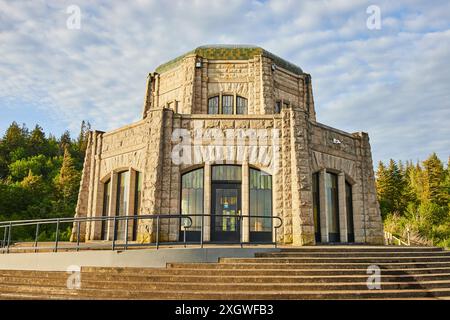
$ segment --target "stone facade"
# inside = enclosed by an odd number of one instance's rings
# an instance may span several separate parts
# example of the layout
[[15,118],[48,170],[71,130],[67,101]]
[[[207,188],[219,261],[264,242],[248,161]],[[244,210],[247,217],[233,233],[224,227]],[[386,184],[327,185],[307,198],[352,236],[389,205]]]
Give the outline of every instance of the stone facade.
[[[376,195],[369,138],[366,133],[348,133],[317,123],[310,76],[294,65],[258,47],[238,46],[209,46],[198,48],[157,68],[154,73],[149,74],[141,121],[110,132],[90,131],[76,215],[82,217],[112,216],[117,214],[118,199],[118,173],[129,171],[126,194],[126,215],[141,214],[158,214],[178,216],[181,212],[181,175],[195,168],[204,168],[203,213],[207,215],[212,213],[211,168],[217,164],[234,164],[242,167],[241,203],[242,215],[251,215],[249,204],[249,168],[263,169],[272,176],[272,215],[282,217],[283,225],[277,231],[277,242],[299,245],[316,244],[313,208],[312,178],[314,173],[319,173],[320,205],[320,242],[329,242],[328,229],[330,216],[324,181],[326,172],[336,173],[338,179],[338,201],[340,242],[348,242],[346,183],[351,184],[351,201],[355,243],[383,244],[382,222]],[[221,99],[223,95],[229,95],[236,105],[237,97],[246,98],[247,114],[208,114],[209,98],[216,96]],[[214,152],[215,157],[202,157],[198,162],[174,161],[174,153],[187,139]],[[134,220],[127,222],[128,240],[142,242],[155,241],[155,220],[140,220],[136,226]],[[83,240],[111,239],[113,232],[112,222],[93,221],[82,225],[79,236]],[[159,241],[178,241],[180,234],[180,218],[159,220]],[[270,166],[262,159],[251,157],[252,144],[256,141],[257,148],[263,148],[270,157]],[[209,130],[227,138],[222,140],[203,138],[199,141],[195,134]],[[205,242],[209,240],[212,231],[211,216],[205,216],[203,226]],[[249,219],[243,218],[241,236],[244,241],[249,241],[248,228]],[[265,134],[263,138],[239,137],[239,132]],[[141,193],[136,201],[136,180],[139,176],[142,180]],[[217,156],[220,148],[228,152],[225,161]],[[190,137],[180,137],[177,132],[184,129]],[[109,196],[105,198],[105,184],[111,189]],[[228,137],[226,132],[232,132],[238,136]],[[76,227],[72,236],[76,238]]]

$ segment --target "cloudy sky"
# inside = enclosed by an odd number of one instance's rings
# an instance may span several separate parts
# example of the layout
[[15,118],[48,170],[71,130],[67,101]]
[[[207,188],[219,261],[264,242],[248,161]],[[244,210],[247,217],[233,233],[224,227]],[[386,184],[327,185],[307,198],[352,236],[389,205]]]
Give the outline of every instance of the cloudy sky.
[[[361,1],[289,1],[285,0],[161,1],[40,1],[0,0],[0,135],[13,120],[31,127],[38,123],[47,131],[59,136],[67,128],[76,136],[81,120],[89,120],[95,129],[110,130],[139,119],[147,74],[160,64],[200,45],[209,44],[251,44],[258,45],[298,65],[312,75],[318,121],[350,132],[365,131],[370,133],[374,161],[393,159],[414,160],[423,159],[435,150],[445,161],[450,153],[450,0]],[[381,11],[381,29],[368,28],[367,21],[374,12],[366,9],[375,4]],[[69,29],[72,11],[67,13],[69,5],[77,5],[81,12],[80,29]]]

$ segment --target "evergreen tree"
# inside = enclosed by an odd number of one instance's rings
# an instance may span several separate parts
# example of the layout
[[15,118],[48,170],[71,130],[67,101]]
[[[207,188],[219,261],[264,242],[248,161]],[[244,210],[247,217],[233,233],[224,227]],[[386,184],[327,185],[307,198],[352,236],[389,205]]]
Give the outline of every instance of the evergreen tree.
[[29,154],[30,156],[42,154],[46,154],[47,148],[47,140],[44,133],[42,128],[38,125],[36,125],[34,129],[31,132],[29,140]]
[[432,202],[441,205],[446,205],[445,201],[445,197],[443,189],[443,185],[445,177],[443,165],[441,161],[434,152],[429,158],[423,161],[424,171],[424,200]]
[[55,185],[59,194],[64,205],[68,205],[74,208],[74,204],[75,204],[77,200],[80,178],[80,172],[76,169],[74,165],[74,161],[70,154],[68,148],[66,148],[64,154],[63,160],[59,175],[57,176]]

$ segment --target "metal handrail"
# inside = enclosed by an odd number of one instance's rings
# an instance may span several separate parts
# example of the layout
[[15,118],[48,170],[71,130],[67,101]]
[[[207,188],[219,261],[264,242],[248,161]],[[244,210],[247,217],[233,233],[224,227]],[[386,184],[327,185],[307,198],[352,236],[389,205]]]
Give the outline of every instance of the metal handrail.
[[406,246],[410,246],[411,245],[410,238],[409,230],[407,230],[407,237],[406,241],[396,236],[390,232],[386,231],[384,231],[385,244],[389,245],[394,244],[394,241],[397,241],[397,243],[400,247],[402,245]]
[[[11,232],[13,227],[22,226],[36,226],[34,244],[32,248],[36,252],[39,250],[51,250],[57,253],[59,246],[59,239],[60,225],[64,223],[72,223],[74,228],[76,224],[76,246],[67,247],[64,249],[71,249],[80,250],[80,227],[82,223],[98,221],[113,221],[113,238],[111,244],[111,250],[115,250],[118,247],[123,247],[126,251],[128,247],[150,246],[154,245],[158,249],[160,245],[160,225],[161,219],[186,219],[182,226],[183,228],[183,241],[173,242],[164,242],[165,244],[176,245],[181,245],[194,244],[198,242],[187,242],[186,237],[186,233],[193,223],[192,217],[202,217],[201,224],[200,246],[203,248],[204,242],[204,218],[213,216],[218,217],[234,217],[240,220],[246,218],[261,218],[274,220],[278,220],[279,224],[273,227],[275,241],[271,242],[277,248],[277,231],[283,224],[282,218],[275,216],[249,215],[241,215],[205,214],[180,214],[176,215],[162,214],[155,215],[110,216],[90,217],[78,217],[56,218],[4,221],[0,223],[0,230],[3,229],[3,240],[0,240],[0,252],[9,253],[11,244]],[[140,220],[156,220],[156,233],[155,242],[141,243],[128,244],[128,221],[131,219],[135,221]],[[56,230],[54,244],[52,247],[38,247],[39,227],[46,224],[56,224]],[[117,221],[126,221],[124,244],[118,243],[117,234]],[[239,222],[239,242],[228,242],[225,244],[239,244],[242,248],[244,244],[242,237],[241,226]],[[31,247],[15,247],[14,250],[29,250]]]

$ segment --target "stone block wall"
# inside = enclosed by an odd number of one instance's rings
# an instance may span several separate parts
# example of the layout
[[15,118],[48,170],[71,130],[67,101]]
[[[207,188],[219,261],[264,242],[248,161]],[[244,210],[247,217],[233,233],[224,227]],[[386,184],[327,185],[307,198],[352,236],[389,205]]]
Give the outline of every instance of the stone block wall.
[[[259,168],[273,175],[273,213],[283,219],[283,226],[278,230],[277,237],[278,242],[304,245],[315,244],[312,193],[312,174],[319,171],[322,183],[326,170],[339,175],[339,190],[345,189],[345,180],[352,184],[355,237],[356,242],[381,243],[383,238],[381,216],[376,197],[375,184],[369,140],[367,133],[347,133],[316,122],[311,80],[309,75],[277,57],[259,49],[238,51],[229,56],[227,52],[211,51],[201,49],[185,55],[157,69],[155,73],[149,75],[142,120],[128,126],[106,133],[98,131],[90,132],[80,189],[76,215],[80,217],[101,216],[103,212],[104,182],[111,181],[113,191],[117,188],[117,173],[124,171],[130,171],[130,186],[135,182],[137,172],[142,174],[142,193],[139,214],[160,214],[177,216],[180,212],[181,174],[197,167],[204,167],[205,179],[209,179],[212,165],[224,163],[213,159],[190,163],[174,163],[172,156],[181,138],[176,136],[177,129],[187,129],[189,138],[194,141],[197,130],[216,130],[226,136],[227,129],[257,133],[262,129],[272,133],[277,132],[276,138],[270,135],[266,140],[258,140],[259,148],[265,148],[272,158],[270,166],[244,155],[249,151],[254,140],[245,137],[219,142],[204,137],[199,145],[211,148],[221,147],[231,152],[226,164],[238,164],[243,166],[243,198],[242,209],[244,214],[249,211],[248,198],[248,172],[250,167]],[[248,101],[248,115],[207,115],[208,98],[220,93],[244,96]],[[161,219],[159,226],[161,241],[177,241],[179,236],[179,218]],[[155,240],[156,221],[149,219],[140,221],[137,228],[137,241],[143,243]],[[80,240],[100,239],[101,235],[101,222],[81,224]],[[204,185],[204,213],[211,213],[210,186]],[[276,101],[288,102],[288,106],[283,106],[279,114],[273,114]],[[340,192],[339,211],[345,212],[345,194]],[[108,215],[114,215],[116,202],[111,199]],[[129,198],[129,215],[134,214],[133,199]],[[340,225],[346,225],[346,216],[340,215]],[[109,222],[107,229],[109,239],[112,232],[112,226]],[[71,238],[76,240],[76,227]],[[346,235],[341,235],[341,240],[346,241]]]

